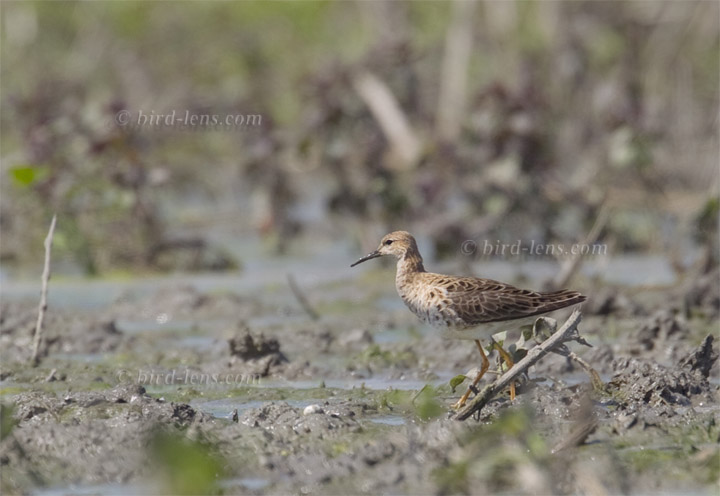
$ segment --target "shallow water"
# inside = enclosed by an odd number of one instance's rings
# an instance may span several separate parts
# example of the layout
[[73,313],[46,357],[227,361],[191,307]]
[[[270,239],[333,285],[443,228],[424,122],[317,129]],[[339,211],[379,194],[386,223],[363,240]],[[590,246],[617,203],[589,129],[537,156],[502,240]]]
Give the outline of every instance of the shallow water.
[[[141,277],[129,279],[89,279],[59,278],[52,280],[48,296],[49,305],[66,308],[93,309],[101,308],[131,295],[134,300],[140,300],[164,287],[191,286],[204,293],[230,291],[242,294],[263,290],[263,300],[295,303],[287,282],[287,274],[293,274],[301,288],[306,289],[342,281],[351,286],[364,271],[379,269],[368,264],[350,269],[349,264],[358,254],[348,253],[348,247],[343,242],[342,249],[328,248],[310,256],[285,257],[281,259],[266,256],[245,265],[242,271],[230,273],[204,273]],[[585,276],[598,278],[607,283],[634,286],[665,286],[675,284],[677,280],[669,260],[665,256],[654,255],[638,256],[625,255],[586,260],[580,270]],[[536,285],[556,274],[559,266],[554,260],[475,260],[470,263],[476,274],[491,279],[512,281],[521,276],[528,279],[528,286]],[[38,300],[41,280],[14,280],[6,274],[0,286],[0,297],[5,301]],[[457,266],[459,259],[453,263],[425,264],[434,272],[459,273]],[[378,301],[378,310],[394,310],[402,307],[402,302],[395,298],[383,298]],[[283,316],[266,316],[273,322],[283,322]],[[392,268],[388,267],[388,285],[393,286]],[[267,291],[267,287],[278,290]]]
[[125,496],[129,494],[140,495],[144,495],[157,494],[157,488],[153,489],[149,485],[112,483],[107,484],[87,485],[71,485],[41,489],[30,493],[36,496],[65,496],[69,495],[86,496],[96,495],[113,496]]
[[404,417],[388,415],[387,416],[375,417],[369,418],[369,421],[374,423],[395,426],[403,425],[407,423],[407,421]]
[[[223,418],[227,419],[231,418],[233,411],[237,410],[240,417],[246,411],[250,409],[257,408],[263,405],[267,401],[244,401],[240,398],[228,398],[226,399],[214,400],[210,401],[194,400],[189,403],[193,407],[198,409],[217,418]],[[318,401],[311,400],[283,400],[294,408],[304,408]]]

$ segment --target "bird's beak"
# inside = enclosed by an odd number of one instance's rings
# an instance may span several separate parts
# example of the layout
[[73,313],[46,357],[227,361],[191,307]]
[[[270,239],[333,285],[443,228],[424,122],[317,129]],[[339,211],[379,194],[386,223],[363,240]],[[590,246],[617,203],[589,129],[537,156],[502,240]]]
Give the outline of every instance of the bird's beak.
[[382,256],[382,254],[377,250],[361,258],[351,265],[351,267],[353,267],[359,264],[368,260],[376,258]]

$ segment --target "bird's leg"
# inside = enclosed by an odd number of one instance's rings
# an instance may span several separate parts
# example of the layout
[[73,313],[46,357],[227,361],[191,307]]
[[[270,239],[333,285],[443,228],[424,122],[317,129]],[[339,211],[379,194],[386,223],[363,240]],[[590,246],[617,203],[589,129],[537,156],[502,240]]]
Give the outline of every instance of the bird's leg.
[[451,406],[451,408],[458,409],[463,407],[467,401],[470,395],[473,390],[485,373],[489,367],[489,361],[485,353],[479,340],[474,340],[481,354],[482,358],[482,362],[481,369],[473,381],[472,385],[468,387],[468,388],[464,395],[456,403]]
[[[503,349],[497,342],[493,341],[493,347],[495,348],[506,363],[508,368],[508,370],[513,367],[514,363],[511,357],[508,352]],[[515,383],[513,382],[510,387],[510,397],[511,401],[515,399]]]

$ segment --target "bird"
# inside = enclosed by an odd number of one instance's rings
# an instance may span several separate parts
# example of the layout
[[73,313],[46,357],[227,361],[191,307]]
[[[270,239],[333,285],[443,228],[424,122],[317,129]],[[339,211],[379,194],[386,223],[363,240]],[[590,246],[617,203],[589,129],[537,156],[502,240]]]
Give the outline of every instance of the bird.
[[[464,395],[451,408],[461,409],[489,367],[489,362],[480,341],[510,326],[520,327],[533,323],[539,316],[584,302],[587,297],[577,291],[565,290],[542,292],[518,288],[509,284],[489,279],[438,274],[426,271],[415,239],[408,231],[394,231],[384,236],[376,250],[357,260],[351,267],[382,256],[394,256],[397,260],[395,284],[397,292],[407,307],[422,321],[441,331],[443,337],[474,341],[482,357],[482,362],[480,370]],[[510,369],[513,365],[512,358],[500,345],[493,341],[493,345]],[[510,388],[511,402],[515,396],[514,382]]]

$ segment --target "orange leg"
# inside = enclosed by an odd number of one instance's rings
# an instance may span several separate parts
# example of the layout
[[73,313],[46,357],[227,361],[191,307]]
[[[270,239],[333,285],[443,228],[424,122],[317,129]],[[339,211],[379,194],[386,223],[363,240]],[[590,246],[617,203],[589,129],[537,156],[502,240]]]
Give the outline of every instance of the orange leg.
[[[497,342],[493,342],[493,347],[495,348],[506,363],[508,367],[508,370],[513,367],[514,363],[510,356]],[[510,387],[510,397],[511,401],[515,399],[515,383],[513,382]]]
[[485,353],[479,340],[475,340],[477,347],[481,354],[482,358],[482,363],[480,371],[473,381],[472,386],[468,388],[464,395],[458,401],[458,402],[452,405],[451,408],[458,409],[463,407],[467,401],[474,388],[479,382],[489,367],[489,361]]

